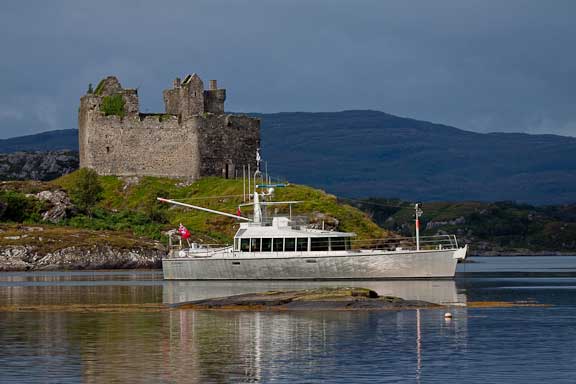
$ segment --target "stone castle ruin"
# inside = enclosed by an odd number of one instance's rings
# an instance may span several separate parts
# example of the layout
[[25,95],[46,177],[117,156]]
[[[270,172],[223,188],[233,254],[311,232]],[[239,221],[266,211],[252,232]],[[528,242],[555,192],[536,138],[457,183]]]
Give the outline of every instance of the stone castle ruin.
[[254,170],[256,166],[255,154],[260,144],[260,120],[246,116],[227,114],[223,111],[227,90],[219,89],[215,80],[210,80],[210,89],[204,89],[204,83],[198,75],[192,74],[181,80],[177,78],[172,89],[168,89],[163,92],[166,113],[140,113],[139,108],[138,90],[123,88],[116,77],[111,76],[102,80],[95,89],[90,88],[81,99],[79,111],[79,133],[80,167],[92,168],[102,175],[175,177],[193,180],[206,176],[219,176],[227,178],[242,177],[242,167],[250,165]]

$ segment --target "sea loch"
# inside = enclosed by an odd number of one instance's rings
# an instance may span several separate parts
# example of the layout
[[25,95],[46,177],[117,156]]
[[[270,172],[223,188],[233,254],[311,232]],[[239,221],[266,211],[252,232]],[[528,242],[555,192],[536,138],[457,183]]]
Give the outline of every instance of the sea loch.
[[[304,288],[323,283],[273,282],[162,282],[160,272],[132,272],[0,273],[0,299],[4,304],[0,314],[0,341],[3,347],[0,353],[0,376],[5,383],[85,382],[98,383],[125,382],[163,383],[196,382],[333,382],[337,383],[396,382],[539,383],[544,382],[571,383],[576,374],[573,347],[576,341],[573,323],[576,316],[576,277],[553,277],[556,271],[576,274],[576,257],[529,257],[523,258],[476,258],[477,262],[465,266],[466,270],[474,269],[475,277],[467,277],[461,264],[457,280],[362,282],[387,294],[447,302],[451,301],[452,320],[444,319],[445,309],[393,311],[245,312],[158,310],[158,304],[184,301],[213,294],[226,295],[254,290],[295,288],[299,283]],[[543,273],[542,277],[480,277],[479,273],[536,271]],[[516,307],[475,307],[466,305],[479,301],[525,303]],[[49,305],[59,305],[57,312],[49,309]],[[527,260],[528,268],[522,268],[523,260]]]

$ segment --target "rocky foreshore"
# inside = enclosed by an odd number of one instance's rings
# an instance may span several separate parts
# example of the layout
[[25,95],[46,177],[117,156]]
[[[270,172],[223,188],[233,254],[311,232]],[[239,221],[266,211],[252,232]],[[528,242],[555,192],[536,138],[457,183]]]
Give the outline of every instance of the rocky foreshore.
[[74,246],[43,254],[33,247],[25,246],[5,246],[0,249],[0,271],[21,271],[44,270],[84,270],[107,269],[137,269],[144,268],[149,269],[161,267],[161,261],[164,251],[160,249],[119,249],[107,245],[90,247]]
[[165,247],[159,242],[136,237],[128,233],[107,231],[99,231],[51,226],[12,226],[2,225],[0,229],[0,271],[68,270],[107,269],[139,269],[160,268],[162,258],[166,251]]

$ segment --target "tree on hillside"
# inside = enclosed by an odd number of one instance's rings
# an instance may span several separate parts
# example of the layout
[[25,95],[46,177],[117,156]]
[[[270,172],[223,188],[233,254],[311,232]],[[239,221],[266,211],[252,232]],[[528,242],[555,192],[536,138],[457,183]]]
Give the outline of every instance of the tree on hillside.
[[72,202],[82,211],[91,216],[92,210],[98,201],[101,200],[103,189],[98,179],[98,175],[93,169],[82,168],[77,171],[75,179],[69,192]]

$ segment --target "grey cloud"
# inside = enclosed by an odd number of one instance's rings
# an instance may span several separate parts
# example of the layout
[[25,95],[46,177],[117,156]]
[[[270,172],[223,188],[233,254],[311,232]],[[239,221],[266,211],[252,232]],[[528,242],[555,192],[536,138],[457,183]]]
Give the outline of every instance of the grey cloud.
[[4,2],[0,7],[0,41],[3,51],[0,67],[0,137],[8,137],[27,132],[75,127],[78,99],[88,86],[108,74],[117,74],[124,85],[140,89],[142,110],[162,110],[161,92],[177,76],[194,70],[205,78],[217,78],[228,90],[228,110],[269,112],[282,111],[331,111],[356,108],[373,108],[400,115],[449,124],[465,129],[483,131],[514,131],[576,135],[576,55],[572,48],[576,25],[573,21],[576,5],[573,1],[544,2],[537,0],[481,1],[442,0],[366,1],[318,0],[271,1],[267,0],[117,1],[80,2],[75,0]]

